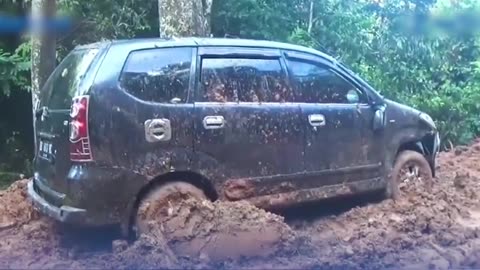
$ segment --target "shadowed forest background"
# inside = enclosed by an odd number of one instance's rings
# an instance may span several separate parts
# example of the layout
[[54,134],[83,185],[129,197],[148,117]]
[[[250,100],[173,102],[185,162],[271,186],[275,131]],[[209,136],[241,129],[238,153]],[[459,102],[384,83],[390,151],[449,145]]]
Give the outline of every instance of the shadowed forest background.
[[[216,37],[232,37],[273,40],[309,46],[334,56],[358,73],[385,97],[413,106],[430,114],[439,127],[444,150],[449,149],[454,145],[467,143],[480,134],[480,54],[478,29],[480,25],[480,2],[473,0],[460,1],[450,0],[246,0],[213,0],[211,16],[212,35]],[[0,38],[0,143],[0,184],[18,178],[20,174],[31,174],[31,160],[33,156],[33,136],[30,88],[30,42],[28,36],[3,34]],[[57,0],[57,14],[71,16],[74,20],[73,28],[57,35],[57,62],[61,60],[76,45],[111,39],[158,37],[158,0],[107,0],[99,1]],[[29,13],[30,0],[0,0],[0,15],[24,16]]]

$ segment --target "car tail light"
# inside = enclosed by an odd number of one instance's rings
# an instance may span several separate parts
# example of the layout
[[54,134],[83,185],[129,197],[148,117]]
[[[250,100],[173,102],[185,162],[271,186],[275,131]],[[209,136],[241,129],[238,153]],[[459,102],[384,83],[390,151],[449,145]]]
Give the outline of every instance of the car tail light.
[[70,143],[70,157],[71,161],[84,162],[93,161],[91,150],[88,123],[88,118],[89,96],[77,96],[72,99],[72,104],[70,114],[70,133],[69,137]]

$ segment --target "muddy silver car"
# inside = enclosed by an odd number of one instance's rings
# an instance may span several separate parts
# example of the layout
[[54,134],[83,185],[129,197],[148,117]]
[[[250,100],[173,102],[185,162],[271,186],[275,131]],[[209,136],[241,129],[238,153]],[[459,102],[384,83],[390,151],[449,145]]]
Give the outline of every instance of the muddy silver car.
[[435,158],[439,149],[439,137],[434,122],[427,114],[384,98],[362,79],[330,56],[309,48],[274,42],[234,39],[185,38],[172,40],[148,39],[111,41],[76,47],[62,62],[48,79],[37,107],[35,173],[28,187],[28,194],[40,211],[62,222],[88,226],[120,224],[125,234],[147,230],[145,222],[168,215],[168,205],[189,197],[212,200],[247,200],[260,207],[270,209],[329,198],[382,190],[389,196],[396,196],[403,185],[414,181],[431,182],[435,172]]

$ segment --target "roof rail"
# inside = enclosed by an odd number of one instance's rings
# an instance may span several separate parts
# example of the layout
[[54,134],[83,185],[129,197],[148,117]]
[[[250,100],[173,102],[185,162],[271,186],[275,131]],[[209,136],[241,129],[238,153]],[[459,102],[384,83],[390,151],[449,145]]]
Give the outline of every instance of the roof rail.
[[240,37],[236,35],[232,35],[227,33],[224,35],[224,38],[232,38],[239,39]]

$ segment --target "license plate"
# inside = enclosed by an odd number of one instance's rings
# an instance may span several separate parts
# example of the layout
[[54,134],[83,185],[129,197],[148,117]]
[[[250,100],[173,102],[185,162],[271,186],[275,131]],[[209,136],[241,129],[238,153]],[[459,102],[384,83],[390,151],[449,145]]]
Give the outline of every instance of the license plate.
[[53,146],[51,142],[45,141],[40,141],[39,144],[39,156],[46,159],[51,160],[53,159],[54,153]]

